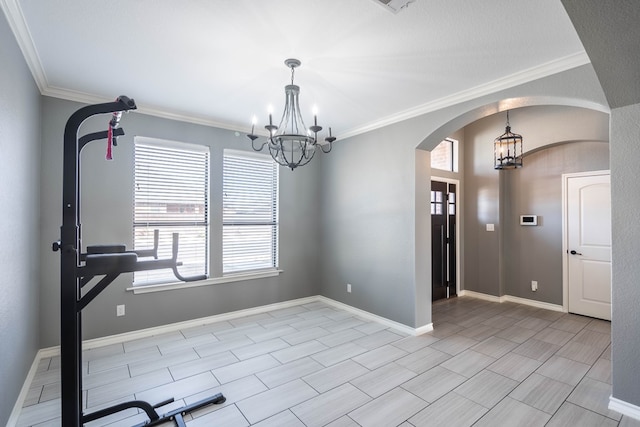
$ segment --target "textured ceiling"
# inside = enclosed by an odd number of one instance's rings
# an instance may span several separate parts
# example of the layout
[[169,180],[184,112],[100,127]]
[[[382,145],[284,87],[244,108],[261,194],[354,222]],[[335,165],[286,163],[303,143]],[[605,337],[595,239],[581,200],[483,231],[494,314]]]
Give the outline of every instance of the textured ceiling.
[[264,124],[268,104],[273,105],[275,118],[281,115],[285,86],[290,80],[290,72],[282,62],[292,56],[303,61],[294,81],[301,86],[301,108],[309,125],[313,105],[318,107],[320,125],[331,126],[338,137],[348,136],[590,62],[560,0],[417,0],[395,15],[372,0],[215,0],[195,0],[179,2],[172,0],[0,0],[1,4],[42,94],[85,102],[111,100],[122,93],[135,98],[142,112],[243,131],[248,131],[253,114]]
[[[615,108],[640,103],[640,45],[640,27],[637,22],[640,17],[640,2],[636,0],[562,0],[585,47],[605,93],[610,107]],[[636,84],[629,85],[629,81]]]

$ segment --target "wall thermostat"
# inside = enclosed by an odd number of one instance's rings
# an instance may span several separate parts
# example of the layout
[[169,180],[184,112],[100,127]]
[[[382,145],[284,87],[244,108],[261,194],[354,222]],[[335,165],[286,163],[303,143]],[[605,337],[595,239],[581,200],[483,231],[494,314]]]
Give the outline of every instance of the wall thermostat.
[[530,225],[534,226],[537,225],[537,215],[521,215],[520,218],[520,225]]

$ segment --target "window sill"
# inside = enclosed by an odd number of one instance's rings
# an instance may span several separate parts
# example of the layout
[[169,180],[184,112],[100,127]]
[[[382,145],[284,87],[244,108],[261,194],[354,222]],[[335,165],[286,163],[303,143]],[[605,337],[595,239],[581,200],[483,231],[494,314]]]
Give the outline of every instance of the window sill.
[[177,282],[149,285],[142,285],[126,288],[127,291],[131,291],[135,294],[140,294],[158,292],[182,289],[196,287],[215,285],[234,282],[266,278],[277,276],[283,272],[282,270],[264,270],[257,272],[231,274],[220,277],[210,278],[204,280],[192,282]]

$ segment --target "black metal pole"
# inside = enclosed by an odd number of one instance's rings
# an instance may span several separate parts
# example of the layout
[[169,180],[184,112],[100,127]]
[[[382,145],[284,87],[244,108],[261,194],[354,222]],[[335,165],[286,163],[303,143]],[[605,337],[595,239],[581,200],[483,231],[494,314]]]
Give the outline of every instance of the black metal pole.
[[67,121],[64,133],[63,182],[63,220],[59,247],[61,251],[61,337],[62,425],[66,427],[80,427],[82,423],[82,383],[81,310],[79,306],[81,277],[78,276],[80,250],[79,171],[80,151],[81,147],[78,142],[78,131],[82,123],[93,115],[131,110],[136,108],[134,101],[124,96],[113,102],[86,106],[75,112]]

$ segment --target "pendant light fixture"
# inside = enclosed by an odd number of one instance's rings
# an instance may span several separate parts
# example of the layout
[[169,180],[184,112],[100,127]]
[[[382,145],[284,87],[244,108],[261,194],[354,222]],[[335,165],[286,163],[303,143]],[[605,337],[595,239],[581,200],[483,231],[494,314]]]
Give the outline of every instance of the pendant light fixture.
[[506,132],[494,140],[494,169],[500,170],[505,169],[514,169],[523,167],[522,145],[523,139],[521,135],[512,133],[509,121],[509,111],[507,111]]
[[329,134],[324,140],[326,144],[319,144],[318,139],[318,134],[323,128],[317,124],[317,112],[314,110],[314,125],[307,128],[304,123],[299,106],[299,99],[300,87],[294,84],[294,70],[302,64],[298,59],[287,59],[284,63],[291,71],[291,84],[285,86],[285,105],[282,117],[278,126],[273,124],[272,113],[269,111],[269,124],[264,127],[269,133],[268,139],[256,148],[255,142],[258,136],[254,134],[255,118],[253,119],[251,133],[246,136],[252,141],[252,148],[256,151],[261,151],[266,145],[272,157],[278,164],[288,167],[292,170],[299,166],[309,163],[317,150],[321,150],[325,153],[329,153],[336,138],[332,136],[330,127]]

